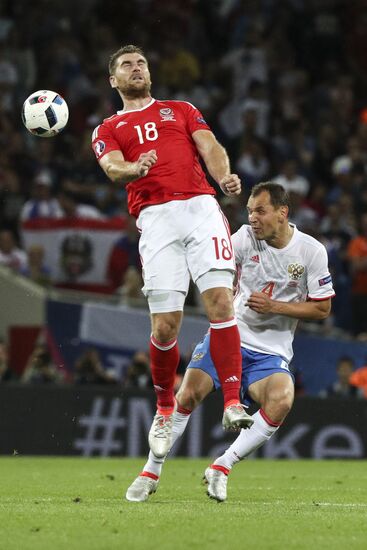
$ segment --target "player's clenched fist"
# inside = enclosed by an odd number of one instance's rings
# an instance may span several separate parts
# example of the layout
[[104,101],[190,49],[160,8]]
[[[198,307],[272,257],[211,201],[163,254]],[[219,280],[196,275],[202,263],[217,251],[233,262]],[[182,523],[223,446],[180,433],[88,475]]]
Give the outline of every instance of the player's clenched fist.
[[151,150],[149,151],[141,154],[138,159],[136,163],[137,167],[137,175],[138,177],[142,177],[146,176],[152,166],[156,163],[157,159],[157,157],[156,150]]
[[227,195],[239,195],[241,191],[241,182],[237,174],[230,174],[222,178],[222,179],[219,183],[220,186],[223,192]]

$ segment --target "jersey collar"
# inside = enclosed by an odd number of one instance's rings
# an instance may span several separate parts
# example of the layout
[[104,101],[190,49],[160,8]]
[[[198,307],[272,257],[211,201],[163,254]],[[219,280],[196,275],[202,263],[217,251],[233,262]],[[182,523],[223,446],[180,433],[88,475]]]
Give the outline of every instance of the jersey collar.
[[135,112],[139,112],[144,110],[150,107],[156,100],[153,97],[150,102],[146,105],[143,107],[139,109],[130,110],[126,111],[123,110],[117,111],[117,115],[122,115],[131,113]]

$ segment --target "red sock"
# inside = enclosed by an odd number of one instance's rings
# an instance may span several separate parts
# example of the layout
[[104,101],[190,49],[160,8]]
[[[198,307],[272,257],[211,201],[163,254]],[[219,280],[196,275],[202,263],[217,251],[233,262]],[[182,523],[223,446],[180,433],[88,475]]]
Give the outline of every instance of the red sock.
[[232,318],[226,321],[211,321],[210,338],[210,351],[221,385],[224,401],[224,407],[239,402],[242,370],[242,359],[240,347],[240,337],[237,325],[235,319]]
[[157,408],[160,413],[171,414],[174,406],[174,385],[176,372],[180,358],[178,345],[176,339],[163,344],[159,342],[151,335],[150,348],[151,370],[154,387],[157,398]]
[[152,473],[147,471],[144,471],[139,474],[140,477],[148,477],[155,480],[159,480],[159,476],[156,475]]
[[259,410],[259,412],[260,414],[265,421],[268,425],[274,427],[278,427],[282,425],[282,422],[276,422],[270,419],[261,407]]
[[177,412],[187,416],[191,414],[192,412],[192,410],[182,407],[177,401],[177,408],[176,410]]
[[[220,471],[226,475],[228,476],[230,472],[230,470],[229,469],[219,465],[211,464],[210,467],[212,469]],[[140,475],[142,475],[141,473]]]

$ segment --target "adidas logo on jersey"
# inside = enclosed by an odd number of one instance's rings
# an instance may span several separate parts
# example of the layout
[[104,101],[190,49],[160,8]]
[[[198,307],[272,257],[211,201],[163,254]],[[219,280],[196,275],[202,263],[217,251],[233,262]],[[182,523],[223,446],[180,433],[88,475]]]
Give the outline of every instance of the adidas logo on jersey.
[[250,260],[254,262],[259,263],[259,255],[255,255],[251,257]]
[[236,376],[232,376],[228,378],[225,381],[225,383],[230,382],[238,382],[239,380]]
[[120,121],[116,126],[116,129],[124,125],[128,124],[128,123],[124,121]]

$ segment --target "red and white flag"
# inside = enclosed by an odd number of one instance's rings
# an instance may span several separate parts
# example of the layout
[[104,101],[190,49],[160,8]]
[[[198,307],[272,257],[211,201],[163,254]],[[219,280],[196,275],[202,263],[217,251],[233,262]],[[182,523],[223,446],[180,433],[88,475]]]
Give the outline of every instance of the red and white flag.
[[126,225],[125,218],[118,217],[107,220],[79,218],[71,219],[48,219],[42,218],[25,221],[22,225],[22,231],[23,245],[26,250],[33,245],[41,245],[45,252],[45,263],[50,270],[52,282],[57,286],[98,291],[107,291],[111,290],[107,275],[108,260],[114,245],[124,232]]

